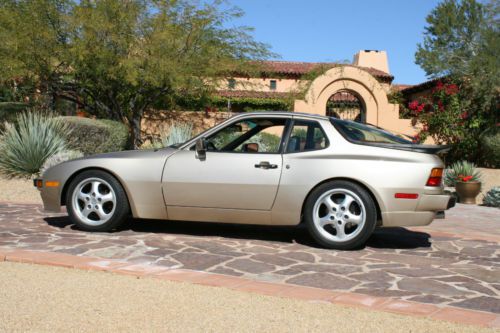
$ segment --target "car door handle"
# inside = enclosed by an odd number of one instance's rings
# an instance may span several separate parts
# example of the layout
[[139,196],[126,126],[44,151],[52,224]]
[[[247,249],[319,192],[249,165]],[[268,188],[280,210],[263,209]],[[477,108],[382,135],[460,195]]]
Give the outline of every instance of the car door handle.
[[258,164],[255,164],[255,168],[268,169],[277,169],[278,167],[279,166],[275,164],[271,164],[267,161],[263,161]]

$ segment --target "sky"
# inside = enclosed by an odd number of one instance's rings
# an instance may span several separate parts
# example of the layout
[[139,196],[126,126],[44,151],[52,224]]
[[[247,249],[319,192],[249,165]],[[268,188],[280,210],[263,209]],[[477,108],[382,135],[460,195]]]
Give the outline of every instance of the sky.
[[274,0],[228,0],[234,5],[242,9],[247,15],[234,21],[233,25],[244,25],[254,27],[253,35],[257,41],[263,42],[271,46],[271,50],[280,56],[279,60],[315,62],[328,62],[345,61],[352,62],[353,55],[360,50],[385,50],[388,54],[390,73],[395,76],[394,83],[407,84],[421,83],[427,80],[425,73],[415,62],[417,43],[422,42],[426,23],[425,18],[438,3],[438,0]]

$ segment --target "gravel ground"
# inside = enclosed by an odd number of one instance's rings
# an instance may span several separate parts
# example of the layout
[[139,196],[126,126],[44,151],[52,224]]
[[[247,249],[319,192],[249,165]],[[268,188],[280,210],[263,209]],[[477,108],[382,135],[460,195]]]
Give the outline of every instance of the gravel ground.
[[39,192],[33,185],[33,181],[30,179],[7,179],[0,176],[0,201],[8,201],[22,203],[42,203]]
[[492,330],[428,319],[411,317],[317,302],[310,302],[258,295],[218,288],[150,279],[139,279],[128,276],[36,265],[2,262],[0,268],[0,331],[51,331],[155,331],[180,332],[372,332],[494,332]]

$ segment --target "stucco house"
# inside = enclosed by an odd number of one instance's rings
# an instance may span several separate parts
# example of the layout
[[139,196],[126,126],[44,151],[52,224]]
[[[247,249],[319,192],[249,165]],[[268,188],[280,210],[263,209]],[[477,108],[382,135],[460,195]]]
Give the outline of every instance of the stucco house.
[[259,72],[253,76],[236,73],[220,82],[216,94],[220,98],[227,100],[227,110],[234,112],[244,111],[237,104],[231,102],[240,99],[248,99],[252,100],[265,99],[288,100],[291,111],[327,115],[369,123],[396,132],[409,135],[413,135],[418,132],[418,128],[412,125],[410,119],[401,119],[399,112],[399,105],[390,102],[390,95],[395,91],[419,91],[412,85],[393,85],[394,76],[390,72],[386,51],[364,50],[355,54],[351,64],[294,62],[284,61],[263,61],[259,63]]

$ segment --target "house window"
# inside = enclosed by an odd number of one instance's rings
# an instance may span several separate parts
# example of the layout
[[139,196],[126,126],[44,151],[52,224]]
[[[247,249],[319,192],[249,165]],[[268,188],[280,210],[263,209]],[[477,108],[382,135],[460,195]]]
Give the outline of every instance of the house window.
[[228,79],[228,89],[235,89],[236,85],[236,80],[232,78],[230,79]]
[[276,90],[277,88],[277,81],[275,80],[270,80],[270,90]]

